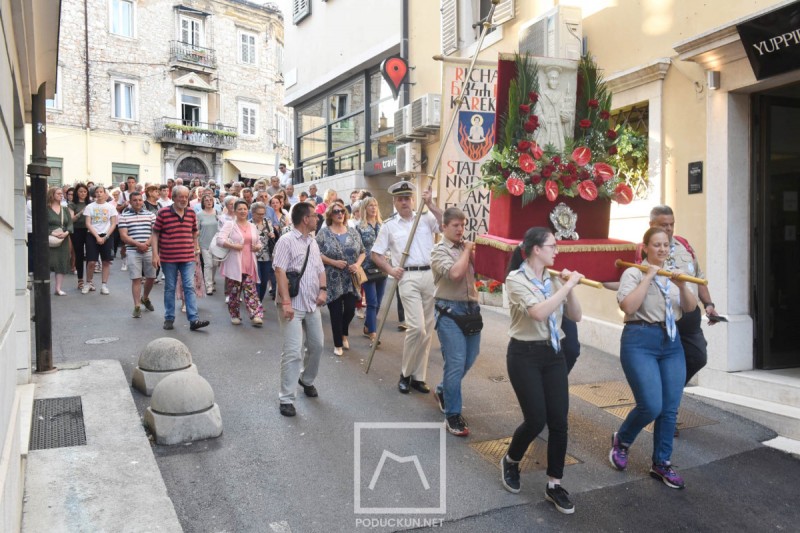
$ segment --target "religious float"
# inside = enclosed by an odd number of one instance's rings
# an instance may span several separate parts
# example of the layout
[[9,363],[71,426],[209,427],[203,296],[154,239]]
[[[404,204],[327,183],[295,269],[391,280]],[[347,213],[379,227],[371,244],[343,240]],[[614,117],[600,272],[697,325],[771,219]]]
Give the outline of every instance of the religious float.
[[555,231],[559,252],[554,267],[581,271],[587,278],[599,281],[617,281],[622,271],[615,266],[616,259],[634,262],[636,244],[608,238],[611,201],[626,204],[633,200],[633,191],[609,163],[616,150],[617,132],[609,126],[611,98],[594,62],[587,55],[579,61],[501,54],[498,63],[496,114],[494,138],[495,144],[481,170],[481,186],[491,190],[488,232],[476,237],[476,273],[497,280],[504,280],[506,267],[514,248],[519,244],[528,228],[535,226],[549,227]]

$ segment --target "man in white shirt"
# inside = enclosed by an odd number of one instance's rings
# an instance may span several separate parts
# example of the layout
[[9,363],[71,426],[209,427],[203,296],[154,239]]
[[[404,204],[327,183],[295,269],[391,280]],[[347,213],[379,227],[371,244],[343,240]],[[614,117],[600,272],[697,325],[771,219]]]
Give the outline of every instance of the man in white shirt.
[[293,183],[292,178],[292,172],[288,170],[285,163],[279,163],[278,177],[280,182],[281,187],[285,188],[289,185]]
[[293,184],[289,183],[285,188],[285,192],[290,205],[293,205],[299,202],[299,198],[294,194],[294,188]]
[[[398,265],[405,249],[416,214],[413,210],[413,199],[414,187],[409,181],[401,181],[391,186],[388,191],[393,197],[394,206],[397,213],[385,221],[379,232],[371,251],[371,258],[374,264],[398,281],[399,293],[405,312],[405,317],[408,328],[405,338],[400,379],[398,385],[399,392],[407,394],[411,388],[423,393],[428,393],[430,389],[425,382],[430,348],[435,324],[434,305],[434,281],[430,266],[435,234],[440,233],[443,212],[433,203],[430,188],[422,193],[422,199],[429,212],[422,215],[412,240],[407,261],[403,268]],[[391,252],[391,265],[385,257],[386,251]]]

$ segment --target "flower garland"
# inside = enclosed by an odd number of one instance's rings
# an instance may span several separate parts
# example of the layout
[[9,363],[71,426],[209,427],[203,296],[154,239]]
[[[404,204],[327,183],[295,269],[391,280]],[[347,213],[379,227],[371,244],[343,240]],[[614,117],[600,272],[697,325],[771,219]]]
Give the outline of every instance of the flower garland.
[[515,58],[517,77],[510,82],[508,110],[499,122],[500,134],[488,160],[482,166],[482,184],[497,194],[509,193],[521,197],[523,206],[542,195],[552,202],[561,197],[580,197],[590,202],[602,197],[625,205],[633,199],[633,191],[608,161],[617,152],[616,141],[619,133],[609,125],[611,98],[593,60],[587,54],[579,63],[579,80],[576,101],[576,123],[572,137],[565,138],[565,149],[560,151],[552,145],[540,146],[535,140],[535,134],[540,126],[540,119],[536,112],[536,105],[539,99],[538,66],[530,57],[517,54]]

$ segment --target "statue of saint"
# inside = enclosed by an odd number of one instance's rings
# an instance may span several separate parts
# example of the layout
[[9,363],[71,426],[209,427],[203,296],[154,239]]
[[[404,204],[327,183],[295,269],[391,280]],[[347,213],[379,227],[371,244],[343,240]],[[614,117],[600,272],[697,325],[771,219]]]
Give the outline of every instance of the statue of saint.
[[575,112],[575,97],[570,92],[569,83],[566,88],[561,88],[561,81],[562,67],[551,65],[544,68],[546,79],[546,88],[540,92],[540,96],[536,106],[536,113],[539,117],[540,126],[535,135],[536,142],[543,147],[549,144],[554,146],[559,151],[564,149],[565,137],[571,137],[573,133]]

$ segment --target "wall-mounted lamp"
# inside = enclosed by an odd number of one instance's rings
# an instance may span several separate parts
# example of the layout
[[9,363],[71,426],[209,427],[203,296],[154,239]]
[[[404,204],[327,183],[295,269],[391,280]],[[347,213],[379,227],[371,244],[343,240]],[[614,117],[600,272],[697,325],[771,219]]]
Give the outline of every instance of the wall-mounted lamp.
[[720,88],[720,71],[707,71],[707,85],[710,90],[716,90]]

